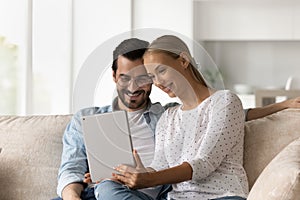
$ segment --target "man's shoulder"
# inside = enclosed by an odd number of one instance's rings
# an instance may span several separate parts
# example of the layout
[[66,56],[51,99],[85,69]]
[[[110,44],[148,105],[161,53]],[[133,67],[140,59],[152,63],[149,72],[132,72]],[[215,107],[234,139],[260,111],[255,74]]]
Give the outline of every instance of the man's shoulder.
[[168,103],[163,106],[166,111],[168,109],[174,107],[178,105],[181,105],[177,102],[172,102]]
[[112,106],[110,105],[105,105],[107,106],[97,107],[89,107],[81,109],[76,113],[76,116],[86,116],[91,115],[104,113],[113,111],[112,110]]
[[153,112],[154,113],[160,113],[160,114],[162,113],[169,108],[173,107],[180,104],[177,103],[175,102],[168,103],[163,106],[162,106],[160,102],[154,102],[156,103],[151,103],[151,106],[148,107],[148,110]]

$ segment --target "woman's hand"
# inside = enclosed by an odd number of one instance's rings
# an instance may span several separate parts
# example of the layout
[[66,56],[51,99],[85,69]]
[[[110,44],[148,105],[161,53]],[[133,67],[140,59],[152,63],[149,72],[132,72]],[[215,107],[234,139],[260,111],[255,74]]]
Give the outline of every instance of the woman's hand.
[[112,174],[114,178],[115,178],[130,188],[135,189],[150,187],[153,186],[148,183],[151,183],[151,175],[148,171],[144,166],[136,150],[134,150],[133,153],[134,158],[136,162],[136,166],[135,168],[125,165],[120,165],[114,169],[119,172],[117,173],[119,174],[114,173]]

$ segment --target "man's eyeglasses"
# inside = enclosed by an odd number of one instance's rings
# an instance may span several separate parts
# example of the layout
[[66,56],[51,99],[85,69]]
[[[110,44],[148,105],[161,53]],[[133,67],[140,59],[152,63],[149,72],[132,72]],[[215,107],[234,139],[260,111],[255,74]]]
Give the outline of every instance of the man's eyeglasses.
[[134,78],[133,78],[130,76],[122,74],[119,78],[117,82],[119,86],[123,87],[127,87],[131,82],[133,80],[138,87],[142,87],[146,85],[152,84],[153,82],[151,78],[147,75],[144,75],[138,76]]

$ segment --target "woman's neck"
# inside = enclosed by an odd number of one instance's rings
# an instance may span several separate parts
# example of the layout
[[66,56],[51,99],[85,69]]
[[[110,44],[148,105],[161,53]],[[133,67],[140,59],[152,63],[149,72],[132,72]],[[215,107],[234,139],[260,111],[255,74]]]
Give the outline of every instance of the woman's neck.
[[196,107],[208,97],[210,96],[210,95],[213,91],[207,87],[202,84],[201,84],[197,82],[193,82],[195,83],[191,83],[190,85],[191,90],[187,90],[179,98],[181,100],[182,104],[182,110],[190,110]]

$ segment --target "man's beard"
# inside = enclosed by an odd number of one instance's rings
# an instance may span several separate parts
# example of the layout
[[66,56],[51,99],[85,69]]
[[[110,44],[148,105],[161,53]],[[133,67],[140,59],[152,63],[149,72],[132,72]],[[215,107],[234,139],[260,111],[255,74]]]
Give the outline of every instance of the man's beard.
[[[125,89],[120,89],[122,90],[118,90],[118,94],[119,98],[125,107],[126,107],[130,109],[138,109],[142,107],[146,102],[147,104],[149,100],[149,96],[151,92],[152,91],[139,90],[132,93]],[[128,101],[126,100],[125,95],[127,96],[127,94],[136,94],[138,93],[140,99],[137,99],[141,102],[137,102],[137,100],[130,100]]]

